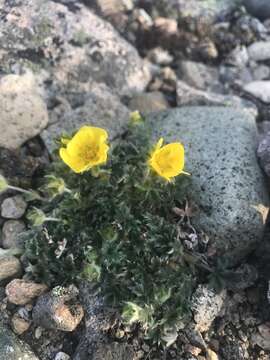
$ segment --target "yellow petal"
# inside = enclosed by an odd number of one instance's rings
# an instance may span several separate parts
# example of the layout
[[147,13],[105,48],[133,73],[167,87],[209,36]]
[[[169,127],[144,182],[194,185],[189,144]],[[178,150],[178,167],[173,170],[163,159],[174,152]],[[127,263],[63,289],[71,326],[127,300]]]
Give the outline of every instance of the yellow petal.
[[85,163],[81,159],[77,157],[73,157],[69,155],[67,149],[63,148],[60,148],[59,153],[60,156],[64,163],[68,165],[74,172],[79,173],[84,171],[86,167]]
[[149,161],[150,166],[162,177],[169,181],[172,178],[182,173],[184,168],[184,146],[180,143],[173,143],[163,146],[165,147],[160,147],[163,139],[160,139],[156,147],[156,149],[153,153]]

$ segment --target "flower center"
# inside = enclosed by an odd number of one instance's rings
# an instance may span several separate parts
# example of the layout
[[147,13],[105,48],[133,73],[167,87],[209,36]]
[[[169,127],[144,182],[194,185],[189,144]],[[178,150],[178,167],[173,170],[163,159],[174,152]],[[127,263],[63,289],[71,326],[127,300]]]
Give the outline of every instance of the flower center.
[[86,161],[84,162],[90,162],[96,159],[98,151],[98,147],[96,146],[85,146],[84,149],[82,149],[81,157]]

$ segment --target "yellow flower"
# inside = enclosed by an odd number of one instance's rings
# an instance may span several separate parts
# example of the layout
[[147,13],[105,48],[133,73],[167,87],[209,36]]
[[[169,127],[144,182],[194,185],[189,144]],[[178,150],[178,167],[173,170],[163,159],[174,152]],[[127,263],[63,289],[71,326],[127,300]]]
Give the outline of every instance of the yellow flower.
[[61,147],[59,153],[61,158],[74,172],[79,173],[86,171],[97,165],[101,164],[106,163],[107,159],[107,155],[109,147],[106,143],[108,136],[107,132],[103,129],[95,127],[87,126],[83,126],[73,137],[70,141],[66,142],[66,147]]
[[152,169],[159,175],[169,181],[173,178],[182,173],[190,175],[184,171],[184,146],[180,143],[171,143],[162,147],[163,139],[161,138],[156,145],[153,151],[149,160],[149,164]]

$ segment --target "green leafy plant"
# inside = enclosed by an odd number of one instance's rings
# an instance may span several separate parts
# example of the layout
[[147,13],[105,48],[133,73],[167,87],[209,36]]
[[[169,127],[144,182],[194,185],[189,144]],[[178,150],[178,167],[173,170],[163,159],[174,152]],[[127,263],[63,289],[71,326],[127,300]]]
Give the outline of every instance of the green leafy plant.
[[[148,131],[143,121],[133,121],[126,134],[113,145],[106,165],[78,174],[73,172],[60,160],[55,160],[41,188],[42,196],[48,198],[47,202],[37,200],[29,215],[31,222],[37,226],[31,227],[26,236],[25,255],[29,262],[29,270],[34,277],[51,285],[67,284],[84,279],[91,281],[103,294],[110,303],[119,308],[122,313],[123,323],[131,325],[138,322],[148,338],[169,345],[175,341],[177,332],[189,315],[189,305],[190,297],[196,283],[195,267],[189,264],[185,256],[181,236],[181,226],[173,209],[183,206],[185,199],[185,190],[189,185],[190,177],[182,175],[169,182],[149,171],[148,160],[152,145],[149,140]],[[36,211],[38,206],[43,211]]]

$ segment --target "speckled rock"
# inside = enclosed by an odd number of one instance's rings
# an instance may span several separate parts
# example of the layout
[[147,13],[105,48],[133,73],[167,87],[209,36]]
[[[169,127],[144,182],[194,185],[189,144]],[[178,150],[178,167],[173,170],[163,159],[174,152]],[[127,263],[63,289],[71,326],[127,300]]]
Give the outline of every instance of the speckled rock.
[[211,289],[207,287],[200,285],[194,293],[192,298],[191,309],[193,313],[193,317],[196,324],[195,329],[199,331],[199,332],[203,332],[208,331],[212,323],[219,314],[222,308],[224,301],[226,297],[226,292],[224,289],[221,293],[216,293]]
[[17,247],[22,248],[24,244],[22,237],[20,235],[24,232],[26,228],[24,222],[20,220],[9,220],[4,223],[2,230],[2,240],[0,243],[1,247],[5,248],[3,249],[8,249]]
[[270,176],[270,131],[269,131],[262,135],[257,149],[257,155],[261,166],[269,178]]
[[77,294],[78,294],[77,290],[73,285],[68,288],[58,287],[54,288],[51,292],[44,294],[39,297],[35,306],[32,314],[34,323],[47,329],[55,329],[68,332],[74,331],[81,321],[84,315],[84,311],[82,307],[76,300]]
[[107,86],[94,83],[96,84],[92,84],[91,90],[85,98],[83,104],[73,109],[67,108],[61,115],[61,119],[44,130],[41,135],[48,149],[52,152],[56,145],[54,140],[59,137],[64,133],[71,133],[75,130],[86,124],[103,127],[108,131],[111,139],[123,132],[129,120],[129,110],[120,101],[117,96],[112,94]]
[[215,107],[188,107],[168,111],[148,117],[149,123],[153,130],[153,142],[162,137],[168,142],[176,140],[182,141],[186,149],[186,171],[191,172],[190,185],[187,195],[197,204],[198,210],[192,220],[199,231],[205,231],[209,236],[217,256],[221,255],[232,263],[236,263],[245,256],[260,242],[264,229],[262,209],[261,205],[267,207],[269,203],[267,187],[263,175],[256,158],[256,127],[254,118],[240,111],[236,111],[231,108]]
[[104,299],[93,290],[90,283],[83,281],[80,285],[80,300],[85,310],[85,322],[83,334],[80,338],[80,341],[74,355],[74,360],[87,360],[93,357],[96,351],[108,341],[106,334],[106,329],[110,328],[111,324],[111,318],[114,318],[115,312],[113,311],[104,304]]
[[39,296],[45,292],[49,288],[44,284],[40,284],[32,282],[34,281],[29,281],[21,279],[13,279],[6,287],[6,294],[9,302],[13,304],[20,305],[24,305],[30,302],[35,298]]
[[0,359],[3,360],[38,360],[38,359],[27,344],[24,343],[15,336],[5,325],[0,322]]
[[24,214],[27,207],[27,204],[24,199],[21,195],[16,195],[12,197],[10,197],[5,199],[1,205],[1,216],[5,218],[12,219],[17,219],[21,218]]
[[246,8],[250,14],[254,16],[260,18],[258,19],[264,20],[268,18],[270,18],[270,2],[267,0],[244,0],[243,2]]
[[44,128],[45,128],[48,122],[48,117],[46,105],[38,93],[38,92],[33,75],[29,74],[26,74],[21,76],[15,75],[7,75],[0,79],[0,125],[1,129],[0,140],[0,146],[9,149],[16,149],[26,141],[35,136]]

